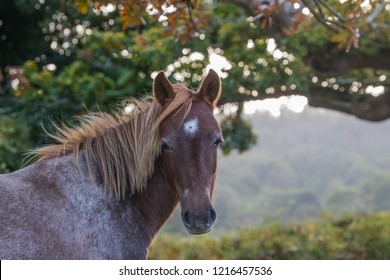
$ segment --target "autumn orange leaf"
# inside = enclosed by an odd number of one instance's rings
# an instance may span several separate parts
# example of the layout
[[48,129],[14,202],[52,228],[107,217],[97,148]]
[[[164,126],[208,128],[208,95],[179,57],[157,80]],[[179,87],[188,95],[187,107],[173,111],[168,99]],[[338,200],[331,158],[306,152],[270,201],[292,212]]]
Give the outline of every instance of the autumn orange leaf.
[[89,4],[90,6],[89,0],[75,0],[75,6],[80,13],[85,15],[86,13],[87,15]]

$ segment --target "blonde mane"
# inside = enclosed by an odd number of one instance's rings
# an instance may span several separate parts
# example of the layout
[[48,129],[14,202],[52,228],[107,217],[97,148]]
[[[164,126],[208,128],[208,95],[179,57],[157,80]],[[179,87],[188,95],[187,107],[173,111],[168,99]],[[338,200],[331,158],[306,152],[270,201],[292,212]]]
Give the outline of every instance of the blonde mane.
[[146,188],[147,179],[153,174],[155,167],[155,161],[161,151],[161,146],[159,136],[159,129],[161,122],[167,118],[171,113],[183,106],[187,113],[191,107],[194,94],[183,85],[172,85],[176,94],[172,102],[168,104],[166,108],[162,108],[155,98],[150,98],[140,101],[132,101],[134,108],[130,114],[126,114],[123,108],[112,114],[100,112],[87,114],[80,118],[80,125],[76,127],[58,126],[56,134],[47,133],[57,143],[36,149],[31,154],[38,156],[41,160],[66,155],[73,153],[77,166],[79,166],[79,152],[84,151],[88,172],[92,182],[96,183],[96,174],[94,174],[92,166],[96,164],[99,170],[105,190],[109,195],[113,195],[120,200],[128,193],[133,194]]

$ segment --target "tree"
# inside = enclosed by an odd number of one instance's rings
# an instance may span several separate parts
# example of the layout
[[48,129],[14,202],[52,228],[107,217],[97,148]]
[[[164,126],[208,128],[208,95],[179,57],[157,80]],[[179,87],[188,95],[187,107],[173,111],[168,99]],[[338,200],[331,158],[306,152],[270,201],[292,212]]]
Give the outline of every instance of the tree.
[[[260,19],[264,32],[279,44],[281,49],[290,53],[304,64],[306,77],[311,79],[307,80],[288,91],[282,92],[275,90],[276,95],[299,94],[307,97],[310,105],[342,111],[370,121],[380,121],[390,117],[390,89],[387,77],[390,69],[390,43],[389,36],[384,35],[390,30],[390,1],[325,1],[321,0],[307,1],[257,1],[233,0],[228,2],[241,6],[249,17]],[[273,54],[275,60],[281,55],[275,49]],[[302,74],[293,69],[291,76]]]
[[[123,1],[110,1],[118,7],[123,28],[130,26],[143,26],[147,16],[166,23],[165,36],[173,36],[183,43],[191,39],[209,39],[209,46],[228,59],[232,69],[226,69],[227,76],[237,78],[235,87],[229,88],[233,93],[224,97],[223,102],[238,102],[294,94],[307,96],[310,105],[332,109],[355,115],[360,118],[375,121],[383,120],[390,117],[389,84],[386,80],[390,66],[390,40],[388,34],[390,27],[390,1],[364,0],[328,0],[301,1],[295,0],[221,0],[212,2],[200,1],[128,1],[120,6]],[[75,0],[79,10],[86,12],[87,6],[93,1]],[[266,79],[257,75],[269,76],[270,72],[277,75],[280,80]],[[106,1],[94,1],[95,7],[99,8]],[[264,53],[265,44],[269,49]],[[260,71],[265,67],[267,71]]]
[[[199,1],[158,0],[148,1],[114,0],[108,1],[76,0],[72,1],[58,0],[5,0],[0,3],[0,117],[16,119],[14,123],[29,136],[30,146],[43,143],[42,123],[50,128],[48,116],[71,123],[72,117],[90,109],[105,108],[126,96],[138,97],[150,90],[152,79],[157,71],[164,70],[176,80],[196,87],[203,75],[202,71],[216,57],[225,64],[220,70],[223,81],[223,95],[221,100],[222,124],[227,142],[225,152],[233,149],[246,150],[256,141],[249,123],[241,116],[243,102],[296,94],[307,97],[310,105],[342,111],[366,120],[379,121],[390,117],[389,73],[390,39],[388,35],[390,18],[390,1],[362,0],[345,1],[249,0]],[[17,140],[0,132],[0,146],[5,145],[25,148],[26,144],[17,146]],[[0,162],[9,162],[9,155],[1,153]],[[17,169],[17,163],[8,165],[8,169]],[[21,156],[16,154],[14,162],[18,162]],[[234,103],[237,109],[233,114],[231,108]]]

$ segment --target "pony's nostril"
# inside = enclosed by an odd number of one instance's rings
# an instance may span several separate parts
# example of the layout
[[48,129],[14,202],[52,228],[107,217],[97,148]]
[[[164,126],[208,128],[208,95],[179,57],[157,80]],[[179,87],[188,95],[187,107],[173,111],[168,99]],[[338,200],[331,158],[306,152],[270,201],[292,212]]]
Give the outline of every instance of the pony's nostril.
[[183,221],[186,226],[190,226],[191,224],[189,217],[189,211],[185,211],[182,215],[182,217]]
[[212,224],[215,222],[216,218],[216,212],[212,207],[210,210],[210,214],[209,223]]

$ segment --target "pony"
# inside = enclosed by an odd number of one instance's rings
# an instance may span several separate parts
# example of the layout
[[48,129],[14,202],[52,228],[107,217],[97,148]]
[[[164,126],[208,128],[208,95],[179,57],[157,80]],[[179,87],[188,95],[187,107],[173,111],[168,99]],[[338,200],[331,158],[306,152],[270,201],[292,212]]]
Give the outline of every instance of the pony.
[[156,234],[180,202],[182,223],[190,234],[203,234],[209,232],[216,218],[216,213],[212,205],[212,199],[217,166],[217,149],[223,141],[221,130],[212,112],[221,94],[221,81],[216,72],[211,69],[195,92],[182,84],[172,84],[162,72],[158,73],[153,82],[153,96],[128,106],[130,113],[123,108],[111,113],[90,113],[80,118],[79,126],[56,126],[55,133],[50,134],[53,143],[33,150],[32,154],[39,158],[36,162],[15,172],[0,175],[0,259],[145,259],[150,245]]

